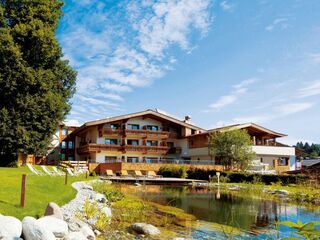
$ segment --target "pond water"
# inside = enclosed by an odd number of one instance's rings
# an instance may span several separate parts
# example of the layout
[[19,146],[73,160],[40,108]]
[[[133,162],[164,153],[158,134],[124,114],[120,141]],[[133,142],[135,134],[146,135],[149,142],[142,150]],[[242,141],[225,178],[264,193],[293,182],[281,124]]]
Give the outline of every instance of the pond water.
[[[227,225],[233,227],[232,233],[235,235],[233,239],[274,239],[292,236],[294,230],[284,226],[280,226],[279,231],[276,232],[275,221],[294,221],[301,220],[303,223],[311,221],[320,221],[320,210],[310,210],[281,201],[275,201],[256,199],[246,196],[246,191],[240,194],[226,193],[221,192],[217,189],[170,186],[165,186],[145,185],[147,186],[135,187],[129,192],[146,200],[183,209],[186,212],[194,215],[200,220],[196,226],[187,235],[193,239],[226,239],[225,231],[229,232]],[[129,191],[128,188],[121,188],[125,191]]]

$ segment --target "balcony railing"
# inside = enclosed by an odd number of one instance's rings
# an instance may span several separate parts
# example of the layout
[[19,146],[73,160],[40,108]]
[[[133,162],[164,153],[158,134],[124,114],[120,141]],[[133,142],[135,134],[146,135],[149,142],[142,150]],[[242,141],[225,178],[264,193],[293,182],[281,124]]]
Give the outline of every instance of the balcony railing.
[[169,148],[166,146],[154,146],[136,145],[124,145],[123,148],[124,152],[141,152],[145,154],[150,153],[162,154],[166,154]]
[[87,154],[91,152],[106,151],[117,151],[121,150],[122,146],[118,145],[99,144],[90,143],[88,144],[87,144],[77,148],[77,153],[80,154]]
[[117,129],[105,128],[101,128],[103,129],[99,129],[99,135],[100,137],[105,136],[122,136],[123,134],[123,130],[121,129]]
[[139,130],[125,129],[125,136],[130,137],[146,138],[165,139],[169,138],[170,132],[164,131],[157,131],[143,130]]

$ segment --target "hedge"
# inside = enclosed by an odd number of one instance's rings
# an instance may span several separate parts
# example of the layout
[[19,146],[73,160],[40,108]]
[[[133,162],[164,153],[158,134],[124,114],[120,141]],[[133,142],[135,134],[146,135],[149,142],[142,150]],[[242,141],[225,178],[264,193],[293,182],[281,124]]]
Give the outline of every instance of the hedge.
[[164,165],[166,166],[162,166],[157,173],[158,175],[162,175],[164,177],[168,177],[183,178],[187,178],[187,170],[186,166],[180,166],[182,167],[171,165]]
[[[298,184],[304,182],[308,180],[308,176],[302,174],[292,175],[273,175],[267,174],[269,175],[254,174],[238,172],[220,172],[220,176],[228,177],[229,178],[229,182],[234,183],[240,183],[244,182],[253,183],[259,180],[260,182],[268,185],[272,183],[282,183],[283,185],[294,184]],[[209,170],[196,168],[189,168],[187,171],[188,178],[193,179],[205,180],[209,180],[209,176],[214,177],[212,176],[216,176],[217,171],[213,170]]]

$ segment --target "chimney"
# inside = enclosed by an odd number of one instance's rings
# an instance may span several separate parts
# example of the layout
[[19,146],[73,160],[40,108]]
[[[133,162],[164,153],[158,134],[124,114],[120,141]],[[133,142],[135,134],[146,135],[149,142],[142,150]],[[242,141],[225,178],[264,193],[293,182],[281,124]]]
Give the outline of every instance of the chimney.
[[188,116],[185,116],[184,122],[190,124],[191,122],[191,116],[187,115]]

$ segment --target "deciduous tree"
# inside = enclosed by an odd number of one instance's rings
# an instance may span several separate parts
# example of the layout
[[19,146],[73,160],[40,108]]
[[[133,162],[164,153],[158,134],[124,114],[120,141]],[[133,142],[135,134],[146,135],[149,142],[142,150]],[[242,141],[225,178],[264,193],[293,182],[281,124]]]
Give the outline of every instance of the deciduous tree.
[[62,2],[58,0],[0,0],[0,166],[16,160],[16,154],[20,152],[28,154],[44,154],[51,137],[58,125],[64,118],[70,109],[69,101],[75,90],[76,73],[69,65],[67,61],[62,59],[63,55],[55,34],[59,20],[62,15]]

